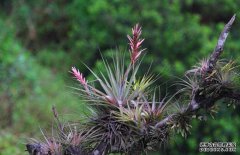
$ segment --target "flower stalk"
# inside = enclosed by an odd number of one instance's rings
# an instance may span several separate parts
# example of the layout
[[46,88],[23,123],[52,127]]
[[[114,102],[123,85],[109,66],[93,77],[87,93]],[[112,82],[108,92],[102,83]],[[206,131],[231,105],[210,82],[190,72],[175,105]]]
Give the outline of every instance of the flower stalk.
[[141,54],[145,49],[140,50],[141,46],[142,42],[143,44],[144,39],[141,39],[140,37],[142,33],[142,28],[138,25],[140,24],[136,24],[132,29],[132,37],[128,35],[127,35],[129,42],[130,48],[131,60],[131,64],[133,64],[134,65],[136,61],[137,61]]
[[86,91],[88,92],[89,91],[87,82],[85,78],[82,73],[78,72],[80,71],[74,67],[72,67],[72,72],[71,72],[77,80],[78,82],[79,80],[80,84],[82,84]]

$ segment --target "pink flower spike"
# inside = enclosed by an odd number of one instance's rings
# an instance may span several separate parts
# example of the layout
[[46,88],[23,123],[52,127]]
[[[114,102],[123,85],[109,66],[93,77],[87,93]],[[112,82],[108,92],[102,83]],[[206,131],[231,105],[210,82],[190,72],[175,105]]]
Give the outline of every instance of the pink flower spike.
[[78,71],[80,70],[78,70],[74,67],[72,67],[72,72],[71,72],[78,81],[84,86],[86,90],[88,90],[87,83],[85,79],[86,78],[82,76],[84,75]]
[[144,40],[145,39],[140,39],[141,33],[142,33],[141,28],[139,25],[140,24],[136,24],[132,29],[132,35],[134,36],[130,37],[129,35],[127,36],[129,41],[130,48],[131,58],[131,63],[134,64],[140,56],[143,50],[140,50],[141,45]]

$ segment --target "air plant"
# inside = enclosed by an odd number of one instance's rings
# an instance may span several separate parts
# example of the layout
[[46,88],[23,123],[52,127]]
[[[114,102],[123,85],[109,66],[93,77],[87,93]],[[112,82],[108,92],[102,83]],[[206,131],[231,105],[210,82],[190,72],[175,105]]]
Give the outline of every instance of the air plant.
[[[144,49],[140,49],[144,39],[141,39],[142,30],[139,24],[135,25],[132,30],[132,36],[128,35],[130,56],[130,63],[126,65],[123,54],[116,53],[112,63],[103,58],[103,62],[106,70],[106,74],[101,72],[98,74],[87,67],[94,76],[96,80],[89,82],[77,68],[73,67],[71,71],[74,77],[80,84],[80,88],[73,88],[92,109],[93,114],[87,118],[84,122],[66,125],[62,125],[58,118],[57,110],[53,110],[54,116],[57,121],[58,128],[58,134],[49,138],[43,134],[45,138],[45,142],[34,141],[27,145],[28,152],[33,155],[38,154],[42,155],[65,154],[80,155],[84,154],[89,155],[103,155],[112,153],[131,154],[138,154],[152,150],[160,149],[161,144],[166,144],[173,132],[180,133],[183,137],[187,137],[191,127],[191,120],[197,115],[201,115],[201,108],[210,113],[214,112],[217,100],[224,99],[236,103],[240,100],[239,83],[236,83],[239,71],[233,61],[229,61],[224,63],[218,59],[223,50],[224,43],[235,18],[234,15],[223,29],[216,47],[212,54],[186,73],[182,80],[176,84],[179,88],[176,93],[169,97],[156,96],[156,86],[154,90],[152,84],[156,81],[157,77],[151,74],[146,74],[142,77],[138,77],[138,73],[141,63],[141,57]],[[174,102],[177,108],[173,109]],[[74,125],[79,124],[79,129]],[[101,87],[94,87],[98,85]]]
[[31,149],[31,152],[28,153],[34,154],[47,155],[49,154],[60,155],[64,154],[62,153],[63,151],[62,144],[59,142],[53,137],[48,138],[42,130],[41,131],[44,138],[44,139],[45,140],[41,141],[35,139],[31,139],[32,142],[30,143],[34,143],[34,147],[33,149],[31,145],[27,145],[27,148],[28,150]]
[[237,73],[237,68],[240,66],[235,65],[235,62],[231,60],[226,63],[222,62],[224,63],[219,63],[217,67],[216,66],[216,71],[215,71],[213,76],[215,77],[213,77],[217,82],[217,83],[223,87],[229,88],[234,87],[235,84],[234,81],[238,76]]
[[193,66],[193,69],[187,71],[186,74],[194,74],[195,76],[198,75],[202,76],[202,77],[206,75],[208,66],[208,59],[204,59],[200,61],[197,65]]

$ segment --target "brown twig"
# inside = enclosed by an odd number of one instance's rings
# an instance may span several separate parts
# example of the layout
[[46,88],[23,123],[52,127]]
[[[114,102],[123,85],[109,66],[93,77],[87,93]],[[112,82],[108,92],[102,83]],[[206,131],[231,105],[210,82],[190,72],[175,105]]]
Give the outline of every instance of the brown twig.
[[216,64],[216,63],[219,58],[219,57],[223,51],[224,45],[230,29],[231,28],[236,16],[235,13],[233,16],[225,26],[219,37],[217,44],[215,48],[208,61],[208,65],[207,72],[210,73],[211,73]]

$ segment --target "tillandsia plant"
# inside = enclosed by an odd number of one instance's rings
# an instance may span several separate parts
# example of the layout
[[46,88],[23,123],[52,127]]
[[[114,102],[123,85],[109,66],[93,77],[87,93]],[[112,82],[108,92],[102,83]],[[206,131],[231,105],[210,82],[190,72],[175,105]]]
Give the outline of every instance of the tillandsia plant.
[[222,99],[226,99],[232,104],[237,104],[240,99],[239,69],[233,60],[225,61],[219,59],[223,49],[229,30],[235,19],[235,14],[225,26],[220,36],[216,47],[210,57],[205,59],[192,69],[186,72],[185,77],[176,84],[181,87],[174,95],[167,97],[162,97],[157,93],[156,88],[152,88],[151,84],[156,80],[156,76],[148,73],[141,78],[136,77],[141,63],[141,57],[144,50],[141,46],[144,40],[141,37],[141,28],[138,24],[132,28],[132,36],[128,36],[130,48],[130,62],[127,66],[124,60],[124,54],[117,53],[113,60],[113,65],[109,65],[108,61],[103,59],[106,71],[106,74],[101,73],[98,74],[89,69],[96,79],[94,82],[88,82],[80,71],[73,66],[71,72],[80,85],[80,88],[74,88],[80,95],[85,102],[91,107],[93,114],[85,122],[70,124],[63,124],[59,121],[57,111],[53,107],[53,112],[57,122],[57,132],[50,137],[44,136],[44,142],[34,140],[26,145],[29,154],[36,155],[38,154],[43,155],[84,155],[103,155],[112,153],[131,154],[139,154],[158,149],[167,142],[173,132],[181,133],[185,138],[189,132],[191,127],[190,123],[192,119],[197,116],[201,116],[201,113],[206,111],[210,114],[215,111],[216,102]]

